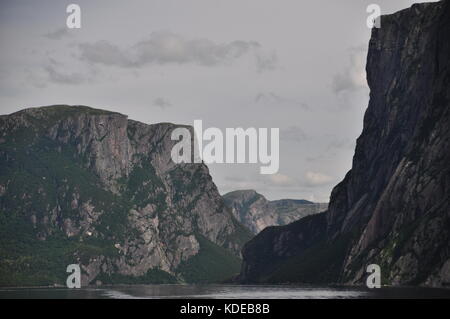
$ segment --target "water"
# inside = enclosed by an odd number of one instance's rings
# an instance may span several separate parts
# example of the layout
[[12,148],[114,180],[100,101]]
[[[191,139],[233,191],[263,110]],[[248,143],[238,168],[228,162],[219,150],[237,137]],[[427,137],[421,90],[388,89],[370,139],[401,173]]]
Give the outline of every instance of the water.
[[389,288],[373,289],[340,287],[342,288],[320,287],[267,286],[203,285],[139,285],[135,286],[117,286],[75,289],[55,288],[0,288],[0,299],[9,298],[60,299],[98,298],[105,299],[160,299],[175,298],[189,299],[208,298],[215,299],[219,298],[232,299],[345,299],[380,298],[441,298],[450,299],[450,289],[411,288]]

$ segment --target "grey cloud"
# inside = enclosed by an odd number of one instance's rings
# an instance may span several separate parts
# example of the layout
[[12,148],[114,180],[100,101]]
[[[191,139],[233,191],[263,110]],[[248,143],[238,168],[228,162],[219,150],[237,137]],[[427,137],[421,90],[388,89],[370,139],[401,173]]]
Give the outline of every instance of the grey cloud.
[[290,127],[283,129],[281,129],[280,134],[280,139],[286,141],[291,141],[299,143],[304,142],[304,141],[309,139],[309,137],[300,126],[290,126]]
[[44,69],[47,73],[50,81],[54,83],[63,84],[71,84],[69,85],[79,84],[83,83],[85,80],[84,76],[78,73],[63,73],[57,70],[54,66],[48,65],[44,67]]
[[207,39],[198,39],[188,40],[176,34],[168,32],[156,32],[151,35],[149,39],[136,44],[134,48],[137,53],[137,62],[142,64],[153,63],[161,64],[170,63],[192,63],[201,65],[210,66],[227,63],[242,56],[252,50],[261,46],[255,42],[236,41],[226,44],[217,44]]
[[257,70],[258,72],[269,71],[276,69],[278,64],[278,60],[277,56],[273,51],[271,54],[267,54],[259,53],[256,54],[256,62]]
[[59,40],[66,37],[70,37],[71,35],[71,34],[68,29],[69,28],[64,27],[48,33],[43,36],[45,37],[52,40]]
[[337,74],[333,78],[332,83],[332,87],[335,94],[340,94],[338,93],[359,90],[367,87],[365,67],[365,63],[367,52],[367,48],[362,46],[349,49],[349,62],[343,71]]
[[348,138],[334,138],[328,143],[327,150],[336,149],[354,149],[355,145],[355,141],[352,140]]
[[47,76],[49,81],[58,84],[75,85],[83,83],[87,80],[86,76],[83,74],[75,72],[63,72],[59,70],[64,67],[60,63],[50,57],[48,62],[43,68]]
[[97,63],[106,65],[124,67],[130,67],[134,65],[131,61],[119,47],[110,43],[106,41],[98,41],[94,43],[83,43],[78,46],[81,52],[81,59],[95,64]]
[[321,172],[317,172],[307,171],[304,176],[305,180],[305,186],[309,186],[311,187],[327,185],[334,181],[334,178],[328,175]]
[[278,173],[277,174],[269,175],[268,179],[270,184],[276,187],[295,187],[299,186],[299,183],[297,179],[287,175]]
[[[335,158],[344,151],[353,151],[355,148],[356,141],[352,139],[344,137],[345,138],[332,137],[330,141],[326,145],[323,152],[319,154],[306,156],[305,160],[308,162],[317,162],[321,161],[328,160]],[[329,139],[328,135],[324,140]],[[280,136],[281,138],[281,133]]]
[[[152,64],[194,64],[206,66],[226,65],[247,54],[253,52],[260,54],[261,47],[259,43],[252,41],[233,41],[229,43],[219,44],[207,39],[187,39],[177,34],[164,31],[160,31],[151,33],[148,39],[139,42],[128,49],[122,49],[117,46],[106,41],[100,41],[93,43],[85,43],[78,45],[81,52],[81,59],[93,63],[123,67],[139,67]],[[274,62],[270,60],[265,61],[260,58],[257,63],[259,69],[265,68],[269,68]]]
[[300,109],[309,110],[309,107],[307,103],[299,101],[295,99],[283,97],[279,95],[272,92],[267,92],[269,93],[258,93],[255,98],[255,103],[270,107],[275,106],[280,106],[300,108]]
[[168,100],[164,98],[158,97],[153,102],[154,105],[161,108],[162,109],[172,106],[172,104]]
[[315,162],[328,158],[325,155],[321,154],[320,155],[314,156],[308,156],[304,159],[308,162]]

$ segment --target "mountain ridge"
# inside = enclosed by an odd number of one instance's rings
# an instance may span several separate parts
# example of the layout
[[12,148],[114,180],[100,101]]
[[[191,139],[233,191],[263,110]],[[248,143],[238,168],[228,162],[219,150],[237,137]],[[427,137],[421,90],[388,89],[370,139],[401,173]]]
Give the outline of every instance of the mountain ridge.
[[[225,206],[205,164],[174,164],[170,157],[170,150],[176,141],[171,141],[170,134],[177,125],[169,123],[149,125],[131,120],[123,114],[85,107],[63,105],[28,109],[0,117],[0,160],[2,169],[0,173],[0,256],[0,285],[36,285],[63,284],[66,276],[65,267],[73,262],[81,264],[83,285],[98,283],[202,282],[224,280],[238,271],[242,244],[252,236],[232,215]],[[216,263],[208,266],[208,256],[219,256]],[[208,271],[207,267],[215,267],[216,272]]]

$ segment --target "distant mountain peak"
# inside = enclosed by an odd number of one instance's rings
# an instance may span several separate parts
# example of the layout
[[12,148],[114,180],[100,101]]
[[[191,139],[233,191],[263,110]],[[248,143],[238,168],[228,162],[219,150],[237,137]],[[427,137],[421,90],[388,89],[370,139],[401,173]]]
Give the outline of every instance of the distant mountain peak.
[[223,195],[226,205],[231,208],[233,214],[237,219],[254,233],[258,233],[266,227],[273,226],[284,225],[300,219],[306,216],[327,210],[327,204],[319,204],[304,200],[286,199],[271,201],[267,200],[265,197],[254,190],[236,190]]

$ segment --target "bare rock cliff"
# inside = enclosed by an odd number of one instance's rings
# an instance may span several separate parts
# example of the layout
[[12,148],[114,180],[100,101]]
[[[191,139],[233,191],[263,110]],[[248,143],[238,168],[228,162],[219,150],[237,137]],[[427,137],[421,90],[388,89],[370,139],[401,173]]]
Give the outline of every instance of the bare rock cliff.
[[[370,89],[370,102],[364,118],[364,129],[357,142],[352,168],[332,192],[328,211],[283,227],[266,229],[245,246],[241,280],[245,282],[334,282],[361,284],[365,282],[367,265],[374,263],[381,265],[382,279],[385,284],[442,286],[450,284],[450,66],[450,0],[433,3],[416,4],[409,8],[381,18],[381,28],[372,31],[367,62],[367,78]],[[269,260],[276,262],[269,266],[262,263]]]

